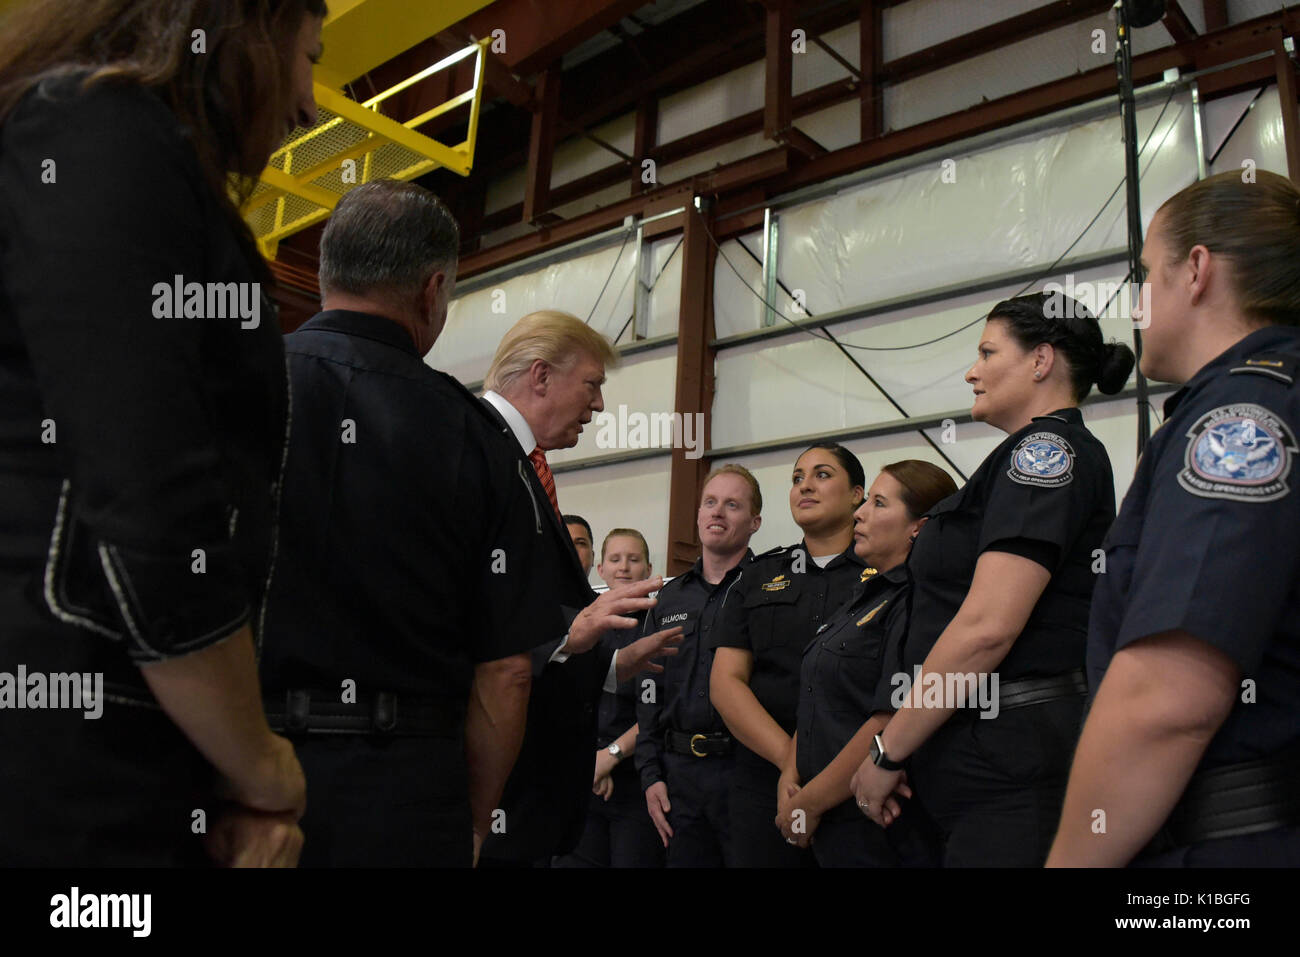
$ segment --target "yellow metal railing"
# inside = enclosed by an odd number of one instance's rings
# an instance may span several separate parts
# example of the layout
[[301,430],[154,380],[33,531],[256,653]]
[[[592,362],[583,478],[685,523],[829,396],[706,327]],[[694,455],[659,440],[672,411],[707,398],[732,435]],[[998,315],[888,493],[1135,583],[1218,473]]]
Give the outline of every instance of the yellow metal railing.
[[[441,166],[467,177],[473,164],[484,82],[488,37],[439,61],[361,103],[317,81],[314,85],[319,118],[311,129],[298,132],[274,152],[243,212],[267,259],[274,259],[279,241],[328,217],[340,198],[351,188],[377,178],[412,179]],[[383,103],[394,95],[472,56],[476,58],[471,88],[414,117],[401,121],[379,112]],[[466,139],[457,145],[447,145],[416,131],[417,127],[468,103],[470,108]]]

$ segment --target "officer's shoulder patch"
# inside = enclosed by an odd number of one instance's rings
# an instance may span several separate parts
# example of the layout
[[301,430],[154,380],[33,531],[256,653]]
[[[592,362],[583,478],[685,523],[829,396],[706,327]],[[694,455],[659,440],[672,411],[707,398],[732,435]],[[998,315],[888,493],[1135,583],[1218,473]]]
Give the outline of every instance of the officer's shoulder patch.
[[1201,497],[1254,502],[1268,502],[1284,497],[1290,492],[1287,480],[1297,448],[1293,432],[1282,419],[1263,406],[1251,402],[1220,406],[1202,415],[1188,431],[1184,466],[1177,479],[1186,491]]
[[1075,456],[1074,448],[1056,432],[1038,431],[1026,435],[1017,445],[1011,455],[1008,477],[1021,484],[1048,487],[1060,487],[1072,482]]
[[1243,363],[1231,369],[1229,374],[1257,374],[1278,380],[1287,385],[1293,385],[1297,377],[1297,370],[1300,365],[1300,356],[1285,353],[1271,352],[1263,352],[1250,357]]

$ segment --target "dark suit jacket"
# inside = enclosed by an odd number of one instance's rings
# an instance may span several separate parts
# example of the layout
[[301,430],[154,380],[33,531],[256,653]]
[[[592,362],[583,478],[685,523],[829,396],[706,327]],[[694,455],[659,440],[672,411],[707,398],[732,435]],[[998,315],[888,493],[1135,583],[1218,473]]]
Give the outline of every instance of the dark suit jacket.
[[[488,835],[481,852],[484,859],[526,864],[571,850],[582,834],[591,791],[597,736],[597,710],[613,651],[603,642],[584,654],[571,655],[562,663],[549,662],[564,635],[539,634],[533,653],[533,680],[524,743],[502,798],[505,832]],[[566,527],[561,523],[528,459],[505,420],[491,404],[483,402],[532,480],[541,522],[551,530],[555,554],[549,568],[537,572],[553,576],[556,600],[569,622],[596,597],[586,578]]]

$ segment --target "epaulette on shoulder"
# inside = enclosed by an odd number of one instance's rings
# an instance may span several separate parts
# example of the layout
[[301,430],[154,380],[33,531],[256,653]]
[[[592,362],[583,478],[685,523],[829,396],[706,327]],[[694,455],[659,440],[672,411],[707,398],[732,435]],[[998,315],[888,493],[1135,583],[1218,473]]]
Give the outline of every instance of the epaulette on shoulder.
[[778,557],[787,554],[792,550],[792,546],[779,546],[765,552],[755,555],[753,561],[758,562],[769,558]]
[[1290,385],[1295,383],[1300,365],[1300,356],[1294,354],[1279,352],[1263,352],[1252,356],[1239,365],[1230,369],[1230,374],[1256,374],[1266,376]]

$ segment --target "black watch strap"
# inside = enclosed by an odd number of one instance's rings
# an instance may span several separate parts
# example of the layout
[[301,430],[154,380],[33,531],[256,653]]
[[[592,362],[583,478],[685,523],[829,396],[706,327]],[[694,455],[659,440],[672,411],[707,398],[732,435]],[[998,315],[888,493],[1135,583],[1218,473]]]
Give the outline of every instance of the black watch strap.
[[873,739],[870,754],[871,759],[874,764],[884,770],[893,772],[903,770],[905,765],[901,762],[896,762],[889,759],[884,749],[881,737],[878,733]]

